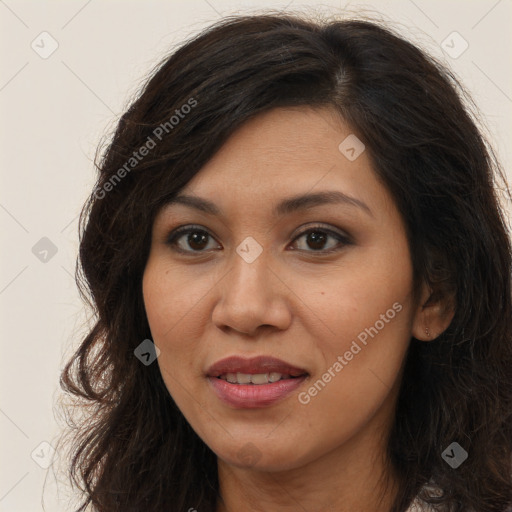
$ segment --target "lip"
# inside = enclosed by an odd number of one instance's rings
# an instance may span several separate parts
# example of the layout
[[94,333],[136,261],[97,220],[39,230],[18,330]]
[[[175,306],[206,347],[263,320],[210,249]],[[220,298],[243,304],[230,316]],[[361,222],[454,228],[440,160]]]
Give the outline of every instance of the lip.
[[228,405],[237,408],[260,408],[267,407],[283,399],[297,389],[306,380],[307,374],[300,377],[282,380],[272,383],[258,385],[250,384],[246,385],[242,384],[233,384],[216,377],[208,377],[208,380],[218,398]]
[[269,356],[259,356],[251,358],[246,358],[239,356],[231,356],[215,362],[206,372],[208,377],[217,377],[226,373],[242,373],[257,374],[274,372],[286,374],[293,376],[298,376],[307,374],[306,370],[295,366],[276,358]]
[[[260,356],[248,359],[238,356],[233,356],[220,360],[212,365],[207,372],[208,381],[217,397],[227,405],[237,408],[260,408],[267,407],[283,399],[300,387],[309,375],[307,371],[279,359],[269,356]],[[241,373],[258,374],[273,372],[288,374],[295,377],[266,384],[233,384],[217,377],[226,373]]]

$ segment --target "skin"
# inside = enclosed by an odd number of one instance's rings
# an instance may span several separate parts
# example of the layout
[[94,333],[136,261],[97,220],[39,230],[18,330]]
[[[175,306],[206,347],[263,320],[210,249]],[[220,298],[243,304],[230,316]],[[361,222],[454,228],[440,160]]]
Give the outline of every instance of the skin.
[[[424,308],[430,290],[424,284],[414,300],[411,258],[402,219],[390,194],[374,173],[367,150],[351,162],[337,148],[352,130],[329,109],[292,108],[272,110],[245,123],[181,192],[212,200],[224,214],[219,217],[179,204],[169,204],[158,213],[153,227],[151,248],[143,280],[144,301],[154,342],[161,351],[157,361],[168,390],[193,429],[217,455],[221,496],[216,511],[265,511],[388,511],[396,491],[395,478],[384,457],[387,434],[392,424],[403,364],[411,336],[427,341],[446,329],[451,319],[437,302]],[[212,391],[205,373],[214,362],[232,355],[272,355],[305,370],[310,374],[298,391],[269,407],[253,409],[237,409],[222,403]],[[306,405],[298,401],[298,392],[306,392],[351,346],[361,332],[375,324],[397,302],[403,307]],[[366,204],[369,210],[347,203],[319,205],[277,217],[271,214],[272,207],[286,197],[323,190],[340,191]],[[186,233],[175,244],[189,254],[180,253],[165,241],[173,230],[184,225],[197,225],[212,236],[191,246]],[[249,235],[259,243],[263,252],[251,263],[246,262],[235,250]],[[350,243],[342,243],[330,234],[322,245],[301,234],[320,223],[317,234],[327,229],[349,237]],[[338,251],[322,255],[322,250],[338,247]]]

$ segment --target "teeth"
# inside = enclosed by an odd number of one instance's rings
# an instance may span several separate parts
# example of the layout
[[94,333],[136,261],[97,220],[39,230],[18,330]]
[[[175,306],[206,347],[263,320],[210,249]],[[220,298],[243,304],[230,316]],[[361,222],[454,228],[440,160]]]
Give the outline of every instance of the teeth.
[[272,383],[277,381],[291,378],[291,376],[287,374],[283,374],[276,372],[272,372],[270,373],[256,374],[230,373],[224,374],[219,377],[233,384],[253,384],[258,385]]
[[236,375],[237,381],[238,383],[243,384],[250,384],[251,382],[251,376],[252,375],[248,374],[237,373]]
[[[278,381],[282,376],[282,374],[275,372],[271,372],[268,377],[268,381],[272,383]],[[285,376],[288,377],[289,379],[289,376]]]
[[[254,384],[266,384],[269,382],[268,379],[268,374],[256,374],[251,376],[247,375],[250,379],[250,383],[251,382]],[[238,376],[244,376],[244,374],[238,374]],[[241,382],[239,377],[239,381],[240,382]]]

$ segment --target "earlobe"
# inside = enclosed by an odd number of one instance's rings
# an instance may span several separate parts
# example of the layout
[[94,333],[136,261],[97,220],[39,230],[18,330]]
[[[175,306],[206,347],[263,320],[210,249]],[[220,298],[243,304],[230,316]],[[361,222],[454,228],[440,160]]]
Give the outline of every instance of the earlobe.
[[421,293],[416,312],[413,320],[412,331],[412,336],[421,341],[432,341],[439,337],[449,326],[453,318],[455,311],[453,297],[445,295],[436,299],[438,300],[433,300],[433,290],[428,284],[423,283]]

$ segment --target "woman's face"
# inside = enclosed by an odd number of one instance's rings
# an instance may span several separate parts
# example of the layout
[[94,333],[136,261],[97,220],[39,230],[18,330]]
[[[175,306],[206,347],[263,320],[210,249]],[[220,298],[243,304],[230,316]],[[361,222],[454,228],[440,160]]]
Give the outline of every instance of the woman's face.
[[[233,466],[272,470],[297,468],[335,452],[356,452],[377,442],[392,420],[403,361],[417,317],[412,291],[412,265],[403,222],[387,189],[377,179],[363,146],[329,109],[275,109],[248,122],[232,136],[222,148],[179,194],[195,198],[169,204],[159,212],[153,227],[151,249],[143,280],[144,300],[153,340],[160,351],[157,361],[166,386],[190,425],[222,461]],[[189,228],[191,232],[174,235],[178,228]]]

